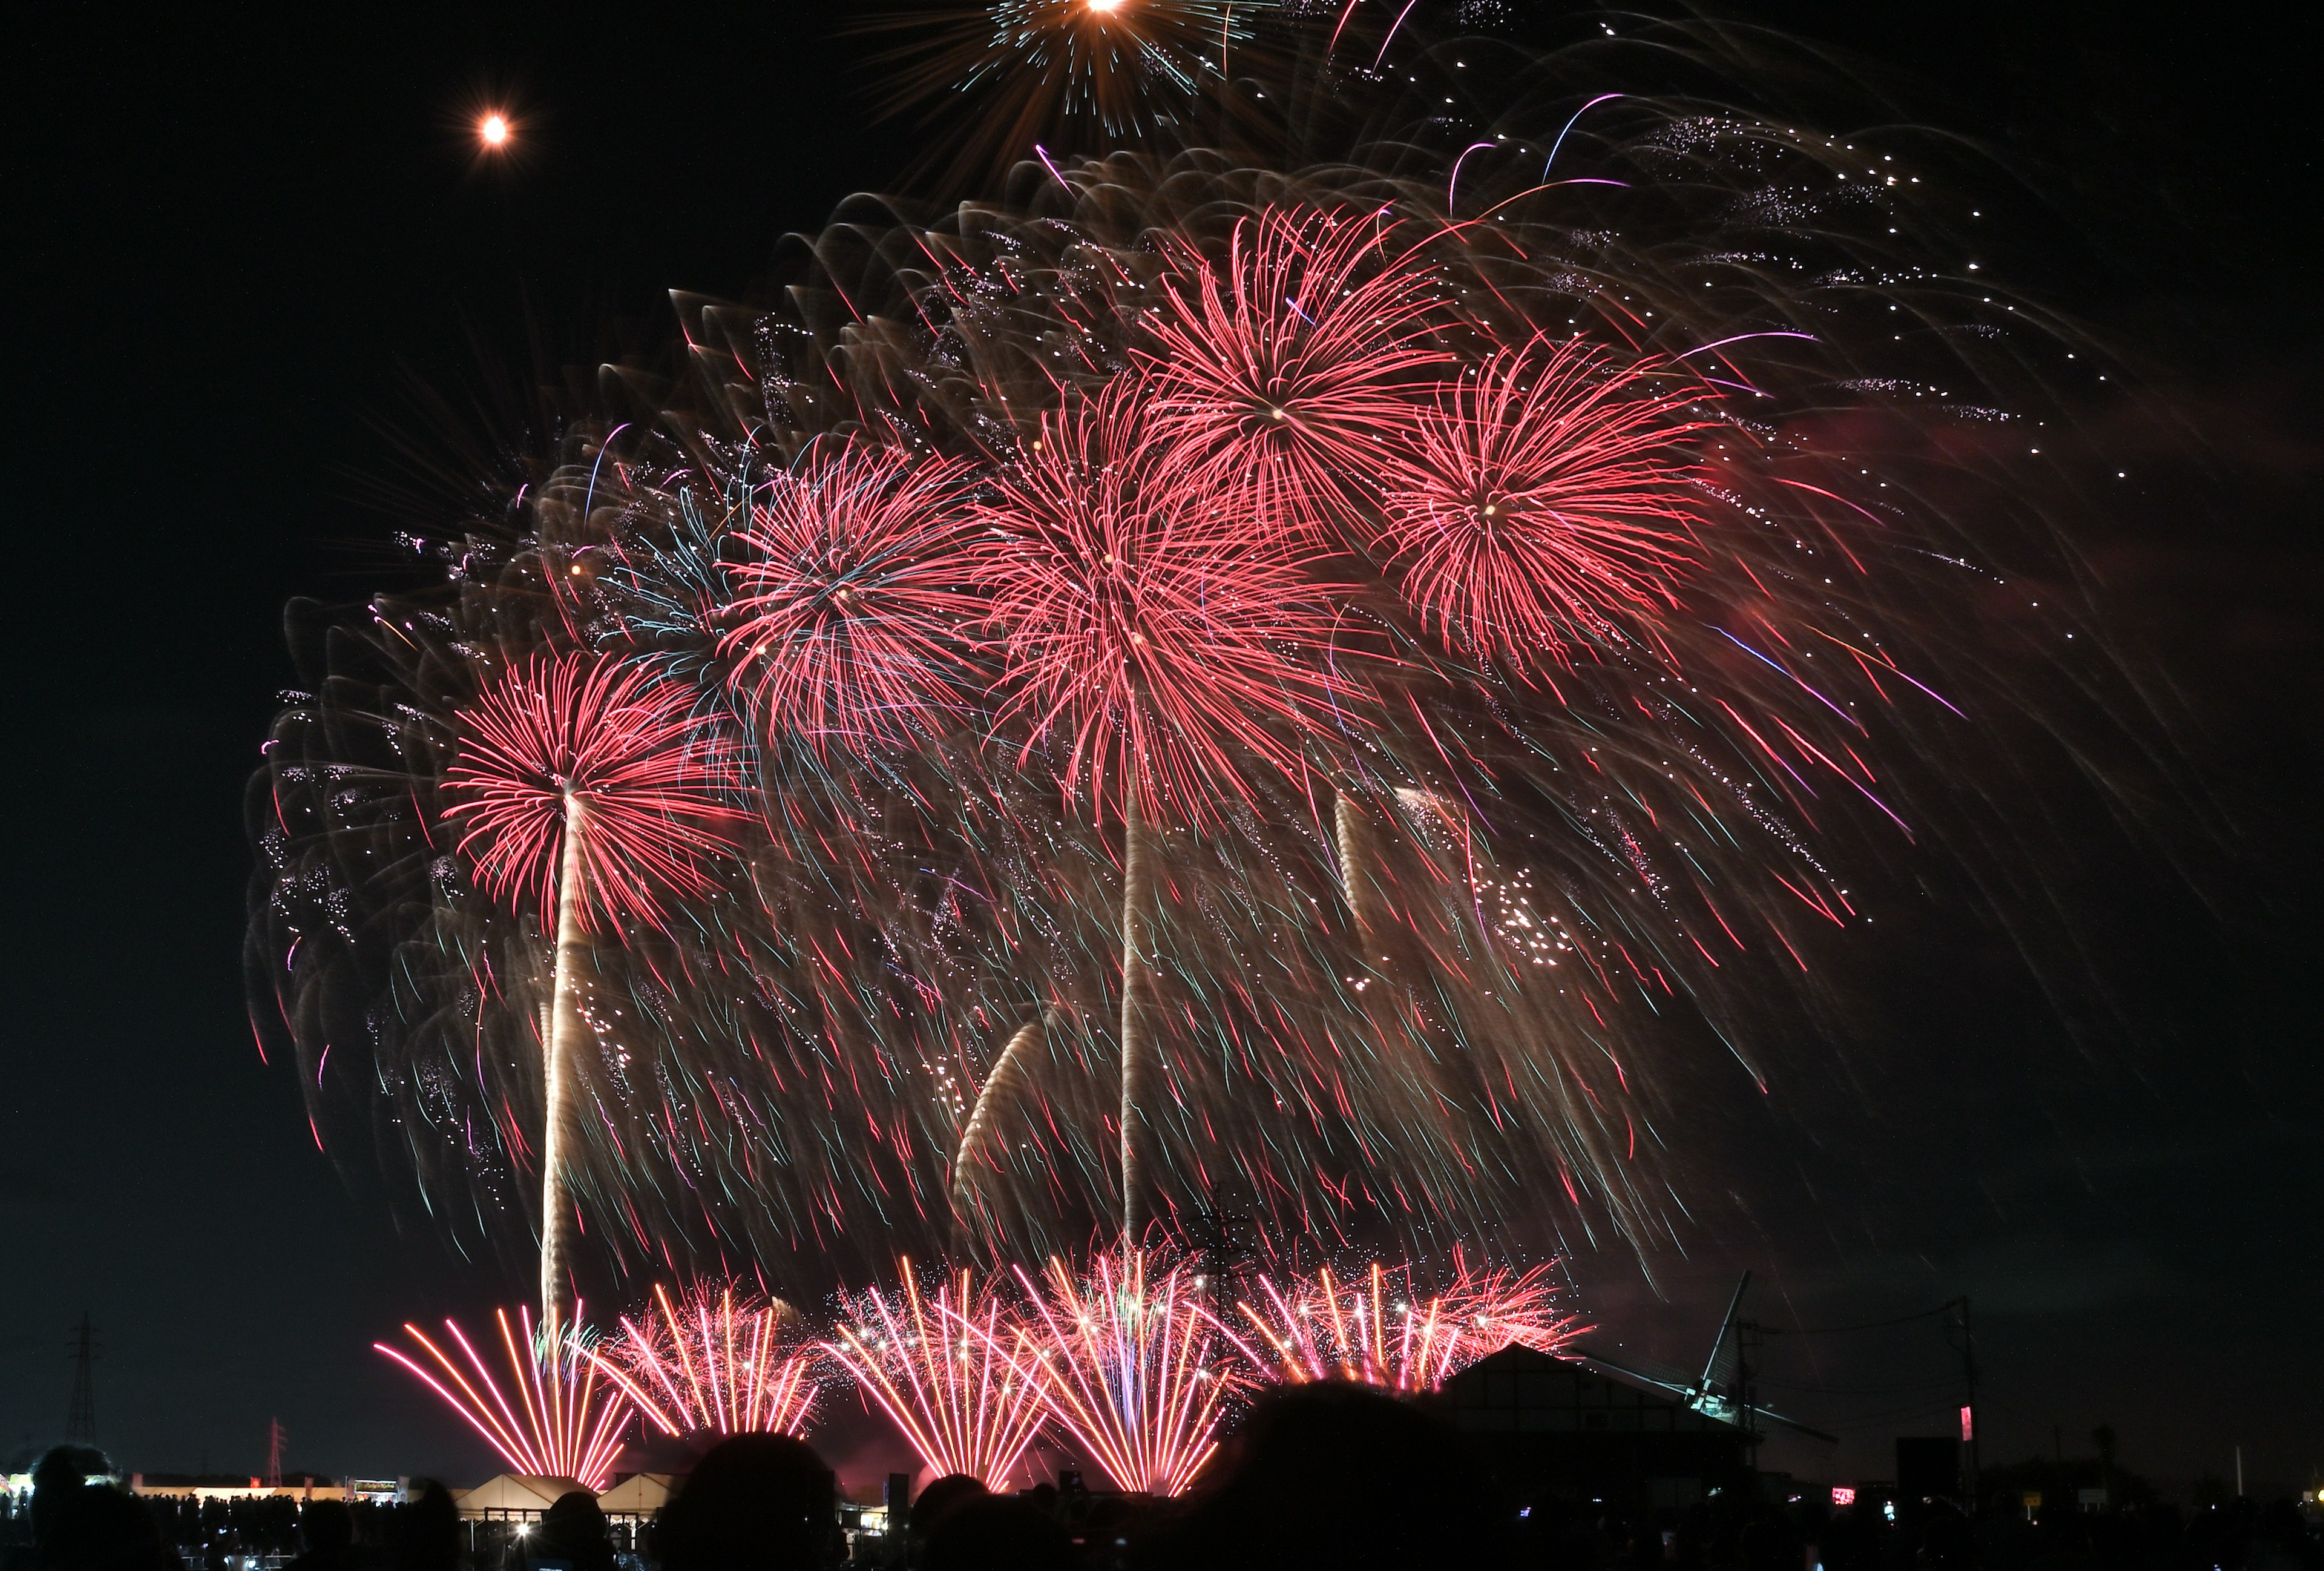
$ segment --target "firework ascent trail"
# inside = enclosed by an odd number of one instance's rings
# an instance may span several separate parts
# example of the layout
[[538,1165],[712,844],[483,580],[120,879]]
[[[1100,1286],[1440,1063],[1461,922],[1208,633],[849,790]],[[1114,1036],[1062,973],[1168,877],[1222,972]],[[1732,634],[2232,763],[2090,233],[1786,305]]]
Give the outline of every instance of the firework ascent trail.
[[[2082,504],[2060,478],[2064,328],[1955,261],[1946,173],[1912,137],[1849,139],[1729,102],[1753,72],[1723,35],[1680,31],[1545,56],[1371,7],[1128,6],[1010,4],[943,12],[918,69],[1007,97],[984,189],[945,207],[852,198],[752,303],[683,298],[671,356],[609,372],[486,513],[412,530],[428,582],[350,608],[291,607],[304,689],[286,696],[249,799],[258,859],[247,959],[261,1046],[298,1067],[318,1141],[465,1251],[540,1261],[551,1326],[579,1282],[715,1274],[802,1301],[910,1252],[1020,1279],[1044,1313],[1179,1291],[1146,1257],[1207,1213],[1249,1217],[1271,1257],[1271,1295],[1174,1335],[1231,1335],[1277,1369],[1370,1366],[1393,1384],[1449,1355],[1435,1330],[1390,1348],[1379,1295],[1450,1305],[1454,1240],[1483,1240],[1523,1299],[1550,1253],[1683,1234],[1713,1110],[1833,1074],[1876,891],[1941,875],[2061,999],[2094,985],[2044,887],[2040,825],[2098,801],[2168,803],[2169,781],[2116,786],[2115,760],[2167,755],[2091,615],[2059,521]],[[632,1331],[666,1337],[621,1387],[670,1424],[804,1421],[790,1395],[678,1387],[726,1308],[644,1307]],[[981,1315],[965,1277],[939,1295],[890,1291],[834,1341],[870,1388],[902,1389],[865,1327]],[[922,1448],[1006,1472],[1019,1412],[984,1408]],[[1121,1451],[1126,1477],[1178,1478],[1209,1431],[1198,1401],[1167,1446]],[[1388,1278],[1314,1274],[1360,1249],[1397,1251]]]

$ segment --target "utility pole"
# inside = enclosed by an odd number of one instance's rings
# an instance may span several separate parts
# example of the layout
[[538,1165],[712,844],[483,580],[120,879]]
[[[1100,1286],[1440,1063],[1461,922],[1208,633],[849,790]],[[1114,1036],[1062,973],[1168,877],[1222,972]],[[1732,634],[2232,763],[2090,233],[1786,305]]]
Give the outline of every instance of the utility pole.
[[96,1353],[91,1321],[86,1310],[77,1334],[73,1354],[76,1368],[65,1433],[67,1443],[94,1446],[96,1439],[92,1364]]
[[266,1476],[267,1486],[271,1489],[279,1489],[281,1485],[281,1459],[285,1434],[278,1418],[270,1419],[269,1446]]
[[1975,1355],[1970,1299],[1966,1294],[1953,1302],[1959,1315],[1956,1327],[1961,1335],[1959,1347],[1963,1358],[1964,1404],[1960,1409],[1963,1482],[1969,1515],[1981,1515],[1981,1497],[1978,1427],[1976,1420],[1978,1370]]

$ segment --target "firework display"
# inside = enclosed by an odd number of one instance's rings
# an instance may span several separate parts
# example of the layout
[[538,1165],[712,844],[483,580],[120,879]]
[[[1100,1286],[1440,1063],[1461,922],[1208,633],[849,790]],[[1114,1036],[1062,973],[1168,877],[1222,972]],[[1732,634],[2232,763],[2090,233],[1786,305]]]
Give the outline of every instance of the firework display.
[[[687,299],[669,365],[613,379],[484,514],[409,537],[429,581],[355,608],[292,608],[305,689],[286,696],[249,802],[259,860],[247,958],[260,1037],[298,1064],[319,1143],[392,1174],[400,1200],[468,1248],[540,1253],[545,1317],[569,1326],[575,1282],[750,1263],[788,1295],[912,1252],[949,1271],[854,1298],[824,1348],[936,1469],[1005,1477],[1047,1421],[1130,1490],[1184,1488],[1238,1383],[1342,1377],[1416,1391],[1511,1340],[1554,1351],[1572,1331],[1537,1261],[1604,1237],[1637,1245],[1680,1233],[1709,1109],[1824,1071],[1850,1011],[1846,957],[1869,918],[1855,883],[1947,866],[2050,986],[2075,986],[2073,945],[2047,939],[2024,833],[2062,730],[2043,696],[2076,694],[2075,722],[2133,735],[2037,472],[2054,324],[1934,254],[1933,186],[1905,153],[1688,97],[1623,97],[1612,59],[1425,34],[1407,8],[1013,0],[942,12],[899,95],[940,81],[997,96],[994,189],[938,210],[853,198],[755,305]],[[657,1292],[590,1364],[661,1429],[801,1428],[816,1385],[770,1304]],[[1249,1217],[1275,1267],[1233,1308],[1207,1305],[1174,1249],[1210,1213]],[[1401,1264],[1490,1235],[1497,1260],[1427,1288]]]
[[862,1294],[825,1347],[863,1391],[894,1422],[926,1465],[937,1475],[965,1474],[997,1488],[1012,1474],[1046,1418],[1039,1360],[1021,1361],[1013,1354],[1021,1341],[1017,1314],[990,1279],[979,1285],[971,1271],[962,1270],[926,1294],[907,1259],[895,1292],[873,1289]]
[[1213,1450],[1222,1410],[1245,1377],[1222,1354],[1224,1344],[1199,1298],[1189,1263],[1126,1243],[1117,1251],[1101,1251],[1084,1276],[1054,1257],[1038,1280],[1018,1269],[1019,1280],[1033,1309],[1017,1340],[1013,1366],[1038,1388],[1048,1416],[1122,1490],[1171,1496],[1182,1492]]
[[417,1326],[407,1322],[403,1329],[433,1365],[433,1371],[403,1351],[380,1343],[374,1347],[410,1372],[456,1410],[518,1474],[576,1481],[594,1492],[605,1488],[631,1414],[626,1400],[612,1383],[600,1382],[598,1366],[578,1334],[533,1323],[530,1309],[520,1308],[514,1326],[506,1309],[496,1311],[495,1320],[509,1380],[505,1390],[456,1323],[447,1319],[444,1334],[464,1356],[466,1368]]
[[1407,1268],[1392,1271],[1376,1262],[1352,1281],[1336,1280],[1329,1266],[1287,1284],[1263,1278],[1257,1284],[1256,1302],[1239,1301],[1222,1332],[1258,1372],[1291,1383],[1339,1379],[1376,1385],[1402,1392],[1431,1391],[1466,1365],[1513,1344],[1554,1354],[1585,1329],[1575,1317],[1559,1311],[1554,1283],[1543,1267],[1519,1273],[1501,1268],[1462,1271],[1440,1292],[1416,1290]]
[[818,1361],[802,1339],[786,1329],[796,1317],[787,1306],[726,1283],[704,1282],[686,1292],[682,1304],[674,1304],[665,1285],[656,1283],[650,1309],[620,1320],[620,1337],[605,1348],[588,1349],[593,1364],[663,1434],[775,1432],[802,1436],[813,1419],[820,1388]]

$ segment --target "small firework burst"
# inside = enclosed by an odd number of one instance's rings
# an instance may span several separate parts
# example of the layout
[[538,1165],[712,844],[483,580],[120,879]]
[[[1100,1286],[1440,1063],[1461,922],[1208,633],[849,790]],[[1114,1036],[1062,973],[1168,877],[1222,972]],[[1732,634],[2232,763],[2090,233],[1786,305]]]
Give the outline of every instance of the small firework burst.
[[402,1328],[431,1361],[442,1378],[403,1352],[382,1342],[374,1347],[416,1375],[466,1419],[518,1474],[572,1479],[594,1492],[604,1488],[621,1448],[619,1433],[630,1416],[628,1400],[613,1383],[600,1382],[597,1361],[588,1353],[583,1335],[552,1321],[536,1329],[530,1309],[520,1309],[514,1325],[506,1308],[494,1313],[510,1385],[505,1391],[456,1321],[445,1320],[445,1334],[464,1356],[466,1369],[413,1324]]
[[1407,1392],[1430,1391],[1475,1360],[1515,1344],[1554,1354],[1584,1329],[1576,1317],[1559,1311],[1547,1267],[1516,1272],[1504,1268],[1460,1269],[1453,1282],[1438,1294],[1416,1292],[1408,1267],[1392,1271],[1376,1262],[1353,1280],[1340,1280],[1326,1266],[1311,1279],[1260,1280],[1255,1302],[1239,1302],[1228,1336],[1261,1376],[1292,1383],[1337,1378]]
[[663,1434],[775,1432],[803,1436],[813,1419],[820,1388],[816,1355],[787,1333],[789,1307],[728,1283],[703,1282],[674,1302],[665,1287],[656,1284],[651,1308],[621,1321],[622,1335],[606,1348],[591,1350],[593,1363]]

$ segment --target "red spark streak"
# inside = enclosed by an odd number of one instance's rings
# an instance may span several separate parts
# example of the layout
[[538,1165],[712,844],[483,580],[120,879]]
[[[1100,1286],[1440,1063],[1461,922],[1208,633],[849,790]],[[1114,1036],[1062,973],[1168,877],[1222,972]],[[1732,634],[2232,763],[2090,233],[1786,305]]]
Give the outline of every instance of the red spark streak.
[[1312,1280],[1294,1279],[1286,1286],[1261,1280],[1259,1305],[1238,1302],[1237,1312],[1254,1336],[1250,1341],[1229,1326],[1222,1328],[1259,1376],[1292,1383],[1338,1378],[1379,1385],[1400,1391],[1429,1391],[1476,1360],[1514,1344],[1553,1354],[1587,1329],[1575,1317],[1557,1312],[1548,1267],[1537,1267],[1520,1274],[1499,1268],[1480,1271],[1462,1267],[1449,1289],[1425,1300],[1411,1289],[1408,1267],[1391,1272],[1375,1262],[1365,1280],[1341,1283],[1326,1267]]
[[496,899],[511,901],[530,892],[551,926],[570,797],[583,815],[580,920],[589,929],[616,924],[624,914],[660,922],[654,885],[698,897],[713,888],[697,865],[702,855],[727,850],[732,843],[720,826],[740,816],[719,795],[742,784],[742,771],[731,742],[696,716],[692,690],[614,660],[568,653],[529,662],[494,680],[461,716],[464,731],[457,759],[445,779],[446,818],[466,826],[458,848],[474,855],[478,882]]
[[1539,338],[1497,353],[1469,380],[1446,388],[1433,410],[1421,412],[1383,490],[1384,543],[1393,551],[1406,596],[1455,652],[1522,667],[1538,655],[1568,664],[1570,640],[1638,636],[1646,612],[1674,603],[1676,584],[1694,560],[1688,438],[1710,424],[1686,413],[1701,395],[1651,365],[1627,364],[1574,339],[1556,344]]

